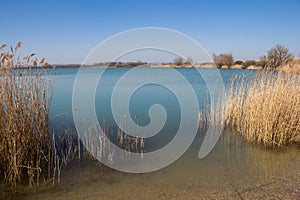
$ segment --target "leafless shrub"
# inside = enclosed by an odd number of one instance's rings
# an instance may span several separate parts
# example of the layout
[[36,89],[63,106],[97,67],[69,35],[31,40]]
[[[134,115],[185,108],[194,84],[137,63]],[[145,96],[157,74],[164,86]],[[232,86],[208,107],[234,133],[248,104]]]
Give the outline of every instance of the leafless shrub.
[[183,64],[183,58],[181,57],[176,57],[173,62],[176,66],[179,66]]
[[193,63],[193,59],[191,57],[187,57],[185,64],[188,64],[189,65]]
[[261,60],[263,60],[267,61],[266,67],[271,69],[275,69],[279,67],[280,66],[287,64],[292,58],[293,60],[293,56],[289,51],[289,49],[282,45],[278,44],[276,44],[275,47],[271,48],[267,53],[267,55],[261,57]]
[[220,68],[225,65],[230,68],[234,63],[234,60],[233,55],[228,53],[229,54],[222,54],[216,55],[218,54],[213,54],[212,57],[217,67]]

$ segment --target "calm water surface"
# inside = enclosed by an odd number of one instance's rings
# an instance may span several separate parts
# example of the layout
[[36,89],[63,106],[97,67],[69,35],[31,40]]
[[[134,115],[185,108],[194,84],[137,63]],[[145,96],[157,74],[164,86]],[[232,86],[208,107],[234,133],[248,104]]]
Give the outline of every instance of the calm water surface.
[[[202,160],[197,157],[205,132],[200,130],[191,146],[185,154],[175,162],[167,167],[154,172],[142,174],[128,174],[109,169],[104,170],[101,175],[97,167],[68,167],[63,174],[61,187],[54,190],[24,195],[19,198],[32,199],[300,199],[300,164],[299,149],[292,148],[278,151],[265,149],[247,144],[237,137],[228,136],[229,130],[225,130],[223,136],[219,140],[211,153]],[[146,150],[151,151],[159,148],[171,140],[176,132],[180,118],[180,107],[175,95],[167,89],[157,85],[151,84],[137,90],[133,95],[130,104],[131,117],[139,116],[138,125],[145,125],[149,122],[148,111],[151,105],[160,104],[164,106],[168,116],[165,127],[154,137],[146,141]],[[54,90],[51,110],[52,126],[58,133],[64,129],[75,130],[72,115],[72,93],[74,80],[78,69],[57,69],[49,71],[54,81]],[[103,126],[114,127],[116,123],[110,111],[110,99],[113,87],[121,76],[131,68],[113,68],[106,71],[97,88],[95,99],[97,116],[99,121]],[[196,73],[195,69],[177,69],[190,83],[193,87],[198,99],[200,108],[209,103],[209,94],[202,78]],[[229,84],[229,78],[235,75],[249,75],[253,72],[238,69],[220,70],[225,85]],[[121,87],[125,87],[144,77],[137,77]],[[156,70],[158,75],[163,68],[147,68],[143,70]],[[90,69],[92,73],[97,73],[97,69]]]

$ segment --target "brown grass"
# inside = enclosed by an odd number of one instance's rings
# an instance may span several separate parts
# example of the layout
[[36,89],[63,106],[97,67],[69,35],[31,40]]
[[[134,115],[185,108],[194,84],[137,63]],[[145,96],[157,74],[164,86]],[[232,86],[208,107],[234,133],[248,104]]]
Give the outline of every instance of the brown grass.
[[299,61],[295,60],[285,65],[278,68],[277,70],[282,73],[291,74],[299,75],[300,77],[300,65]]
[[[77,160],[84,164],[95,160],[89,152],[85,148],[81,148],[81,141],[78,135],[63,129],[59,133],[55,133],[50,126],[49,112],[52,95],[52,83],[48,76],[48,71],[42,67],[49,66],[44,57],[41,61],[36,58],[34,53],[28,56],[22,57],[16,54],[22,43],[18,42],[15,48],[4,45],[0,45],[0,178],[8,182],[15,191],[18,183],[27,181],[29,186],[39,186],[41,183],[54,185],[60,183],[60,179],[63,167],[73,160]],[[143,152],[144,144],[144,139],[136,137],[129,140],[125,133],[119,130],[118,134],[119,144],[122,148],[129,147],[128,151],[136,151]],[[113,153],[105,140],[100,146],[95,146],[96,149],[100,149],[101,155],[113,158]],[[87,131],[84,135],[89,135]]]
[[[29,186],[37,186],[42,182],[52,179],[59,182],[61,168],[69,158],[72,145],[70,138],[65,136],[55,137],[55,134],[51,135],[51,131],[49,123],[49,112],[51,97],[52,85],[51,81],[47,78],[47,71],[42,67],[48,65],[44,58],[39,61],[35,58],[35,54],[23,57],[16,55],[16,52],[20,47],[22,43],[18,42],[15,48],[11,47],[5,52],[6,45],[0,46],[0,129],[0,175],[15,189],[18,182],[28,181]],[[69,145],[63,149],[61,147],[66,143]],[[21,70],[18,68],[25,68]]]
[[248,141],[261,144],[270,147],[280,147],[294,143],[300,143],[300,77],[298,76],[282,73],[276,73],[272,71],[267,72],[257,72],[257,74],[252,77],[245,77],[235,78],[232,83],[229,89],[230,93],[227,97],[226,106],[227,113],[226,124],[233,127]]
[[[48,92],[50,86],[46,79],[42,78],[43,71],[32,72],[31,70],[25,70],[21,73],[15,69],[25,66],[37,66],[38,62],[34,55],[24,57],[16,56],[15,53],[21,45],[20,41],[15,48],[10,47],[10,51],[5,52],[1,52],[0,86],[0,115],[1,119],[0,128],[0,154],[1,168],[4,174],[4,178],[15,187],[17,182],[20,181],[24,173],[27,172],[30,186],[34,182],[39,183],[42,170],[40,166],[45,155],[50,163],[48,156],[51,144],[48,132],[49,128],[48,114],[50,101]],[[2,45],[0,49],[4,49],[7,45]],[[43,60],[40,65],[45,64]]]

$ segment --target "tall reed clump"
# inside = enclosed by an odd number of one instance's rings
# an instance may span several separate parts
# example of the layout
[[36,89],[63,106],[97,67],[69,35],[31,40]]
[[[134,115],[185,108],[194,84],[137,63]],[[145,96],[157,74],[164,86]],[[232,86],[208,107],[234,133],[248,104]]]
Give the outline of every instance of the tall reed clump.
[[285,65],[278,67],[278,69],[277,70],[282,73],[290,74],[299,75],[300,77],[300,63],[295,62],[291,61],[291,62]]
[[16,51],[20,48],[22,42],[18,42],[15,48],[11,47],[8,51],[5,44],[0,47],[0,139],[0,172],[2,177],[11,184],[13,188],[16,188],[17,183],[27,179],[30,186],[39,184],[44,175],[49,171],[49,177],[53,160],[51,158],[53,153],[52,148],[52,142],[49,133],[49,119],[48,115],[49,111],[52,90],[51,83],[43,74],[47,71],[41,67],[48,65],[44,58],[38,61],[34,54],[28,56],[22,57],[16,55]]
[[294,143],[300,143],[300,77],[298,76],[271,71],[267,72],[258,72],[254,76],[236,78],[232,82],[232,84],[229,89],[229,95],[227,96],[226,107],[227,113],[226,124],[233,127],[238,132],[248,141],[262,144],[268,147],[280,147]]

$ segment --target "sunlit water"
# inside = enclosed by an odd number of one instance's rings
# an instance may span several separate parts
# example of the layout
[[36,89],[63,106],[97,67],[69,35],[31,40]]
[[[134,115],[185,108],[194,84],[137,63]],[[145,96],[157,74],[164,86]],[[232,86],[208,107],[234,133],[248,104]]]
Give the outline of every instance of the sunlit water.
[[[300,167],[299,149],[290,148],[278,151],[270,150],[244,143],[242,140],[229,134],[230,130],[225,130],[223,134],[210,154],[202,160],[197,157],[205,132],[200,130],[192,145],[182,157],[167,167],[154,172],[142,174],[128,174],[105,168],[101,174],[98,167],[92,166],[79,167],[75,164],[67,167],[63,172],[61,185],[53,190],[40,191],[34,194],[23,192],[13,198],[28,199],[300,199]],[[148,111],[150,106],[154,104],[160,104],[164,106],[168,116],[165,127],[154,137],[146,141],[146,150],[150,151],[160,148],[171,140],[176,132],[180,118],[180,107],[175,95],[166,89],[157,85],[147,85],[133,94],[130,104],[131,117],[138,116],[138,124],[145,125],[149,122]],[[56,69],[50,71],[51,77],[54,81],[53,99],[51,109],[52,125],[58,134],[65,129],[75,131],[72,115],[72,93],[74,80],[78,69]],[[110,100],[113,88],[118,79],[131,68],[113,68],[107,70],[97,89],[95,100],[95,106],[99,122],[104,126],[115,128],[115,121],[110,110]],[[200,108],[209,103],[209,94],[202,78],[196,73],[195,69],[177,69],[190,83],[193,87],[198,99]],[[225,86],[230,83],[229,78],[235,75],[251,75],[252,72],[236,69],[220,70]],[[159,75],[161,68],[147,68],[143,70],[156,70]],[[93,73],[97,73],[97,69],[90,69]],[[136,80],[132,80],[127,84],[134,84]],[[144,77],[135,77],[139,79]]]

